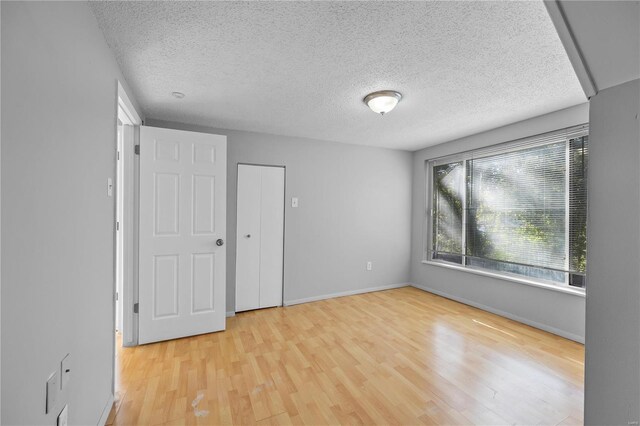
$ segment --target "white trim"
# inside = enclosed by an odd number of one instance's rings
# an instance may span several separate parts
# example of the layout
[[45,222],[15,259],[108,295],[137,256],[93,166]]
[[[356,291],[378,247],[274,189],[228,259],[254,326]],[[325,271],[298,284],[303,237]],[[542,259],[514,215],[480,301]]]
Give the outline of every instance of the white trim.
[[530,326],[582,344],[585,342],[584,336],[582,336],[559,329],[554,327],[518,316],[514,314],[484,305],[470,300],[433,289],[423,285],[414,284],[410,284],[411,286],[424,291],[449,299],[489,312]]
[[123,325],[122,324],[123,347],[137,346],[137,333],[136,320],[133,308],[135,301],[135,291],[137,283],[137,278],[135,274],[135,263],[137,259],[135,251],[135,237],[137,233],[137,223],[135,219],[135,207],[136,159],[133,151],[136,143],[136,126],[123,125],[122,151],[118,167],[122,169],[118,177],[123,176],[122,182],[117,181],[117,189],[122,191],[122,196],[118,195],[123,204],[121,208],[122,212],[120,234],[122,241],[122,275],[123,281],[120,297]]
[[121,121],[123,125],[133,125],[133,122],[129,115],[122,106],[121,102],[119,97],[118,110],[118,120],[120,120]]
[[329,299],[334,298],[354,295],[366,293],[386,290],[410,286],[413,285],[410,283],[398,283],[400,284],[395,284],[379,286],[353,290],[310,297],[286,301],[284,301],[284,306],[289,306],[311,302]]
[[527,149],[559,143],[566,143],[572,139],[589,135],[589,122],[563,128],[512,140],[493,144],[464,151],[457,152],[443,156],[425,159],[426,162],[431,163],[431,167],[451,163],[484,158],[502,154],[516,152]]
[[586,292],[583,290],[566,286],[560,286],[539,281],[522,278],[510,275],[487,271],[479,269],[442,262],[425,260],[421,261],[424,264],[447,268],[484,276],[541,288],[573,295],[580,297],[586,297]]
[[[121,160],[118,165],[125,168],[122,173],[124,177],[123,182],[117,182],[119,189],[123,191],[123,206],[122,231],[121,236],[123,240],[123,274],[124,279],[120,299],[120,306],[123,312],[122,337],[123,335],[122,345],[126,347],[138,345],[138,336],[137,318],[133,311],[133,306],[137,299],[137,240],[137,188],[138,160],[133,153],[133,149],[136,144],[138,128],[142,124],[142,120],[121,82],[117,80],[117,115],[123,124],[123,135]],[[115,370],[115,350],[114,352],[114,372]],[[116,166],[116,173],[120,172]]]
[[103,426],[105,425],[111,410],[114,404],[114,395],[110,394],[109,398],[97,423],[97,426]]
[[544,4],[553,23],[557,32],[585,94],[588,99],[597,94],[598,90],[593,78],[574,36],[561,5],[558,0],[544,0]]
[[118,82],[118,106],[123,109],[123,110],[133,125],[141,125],[142,123],[141,118],[119,80]]
[[237,314],[236,313],[235,311],[230,311],[226,312],[226,318],[233,317]]
[[[131,208],[131,212],[126,214],[131,214],[133,229],[132,227],[133,237],[132,247],[133,253],[132,265],[133,271],[133,276],[132,283],[133,287],[130,291],[131,304],[129,309],[133,311],[135,304],[139,302],[139,234],[140,216],[139,212],[140,204],[140,156],[133,154],[133,199]],[[138,314],[132,314],[133,319],[132,326],[132,333],[131,346],[136,346],[139,342],[139,321]],[[134,126],[134,138],[133,142],[134,146],[140,144],[140,130],[141,126]]]

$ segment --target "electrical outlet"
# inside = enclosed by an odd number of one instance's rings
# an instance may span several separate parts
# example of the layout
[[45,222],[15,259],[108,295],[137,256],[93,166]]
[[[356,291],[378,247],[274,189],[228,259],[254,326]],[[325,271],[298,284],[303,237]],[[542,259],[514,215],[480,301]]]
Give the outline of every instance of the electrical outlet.
[[372,269],[372,262],[370,261],[368,261],[366,265],[366,267],[367,271],[371,271]]
[[292,209],[293,208],[297,208],[298,206],[298,198],[296,197],[292,197],[291,202]]

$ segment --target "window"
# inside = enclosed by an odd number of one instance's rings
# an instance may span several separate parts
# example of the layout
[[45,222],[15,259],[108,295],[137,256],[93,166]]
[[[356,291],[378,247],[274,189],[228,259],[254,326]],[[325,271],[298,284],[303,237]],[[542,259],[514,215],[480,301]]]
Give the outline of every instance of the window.
[[588,128],[584,125],[549,134],[429,161],[428,166],[429,189],[428,230],[426,259],[505,274],[558,285],[582,288],[586,287],[586,244]]

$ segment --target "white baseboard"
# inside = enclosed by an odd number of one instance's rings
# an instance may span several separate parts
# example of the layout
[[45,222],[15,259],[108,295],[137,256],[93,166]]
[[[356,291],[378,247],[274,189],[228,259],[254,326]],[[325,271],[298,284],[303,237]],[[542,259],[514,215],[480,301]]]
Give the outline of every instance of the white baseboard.
[[99,420],[98,421],[97,426],[103,426],[105,425],[109,415],[114,403],[114,396],[115,395],[111,394],[104,408]]
[[448,294],[444,292],[427,287],[427,286],[415,284],[410,284],[411,286],[430,293],[468,305],[472,306],[485,311],[525,324],[580,343],[584,344],[584,336],[577,335],[548,325],[524,318],[518,316],[511,313],[494,308],[460,297]]
[[288,306],[311,302],[329,299],[334,298],[354,295],[372,292],[411,286],[413,284],[407,283],[400,283],[398,284],[394,284],[353,290],[342,292],[334,293],[323,295],[310,297],[306,298],[284,301],[284,306]]
[[229,317],[234,317],[236,314],[236,312],[234,311],[230,311],[226,312],[226,314],[227,319]]

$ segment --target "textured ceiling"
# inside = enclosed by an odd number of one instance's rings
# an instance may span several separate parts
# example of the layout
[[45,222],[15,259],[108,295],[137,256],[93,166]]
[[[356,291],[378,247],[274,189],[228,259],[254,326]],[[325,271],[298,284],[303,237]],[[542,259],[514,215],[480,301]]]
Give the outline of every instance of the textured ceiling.
[[[585,96],[542,2],[91,2],[95,15],[146,117],[230,129],[245,130],[375,146],[414,150],[585,102]],[[383,89],[399,90],[405,96],[396,109],[383,117],[371,112],[361,101],[367,93]],[[174,90],[187,94],[180,100],[170,96]]]

